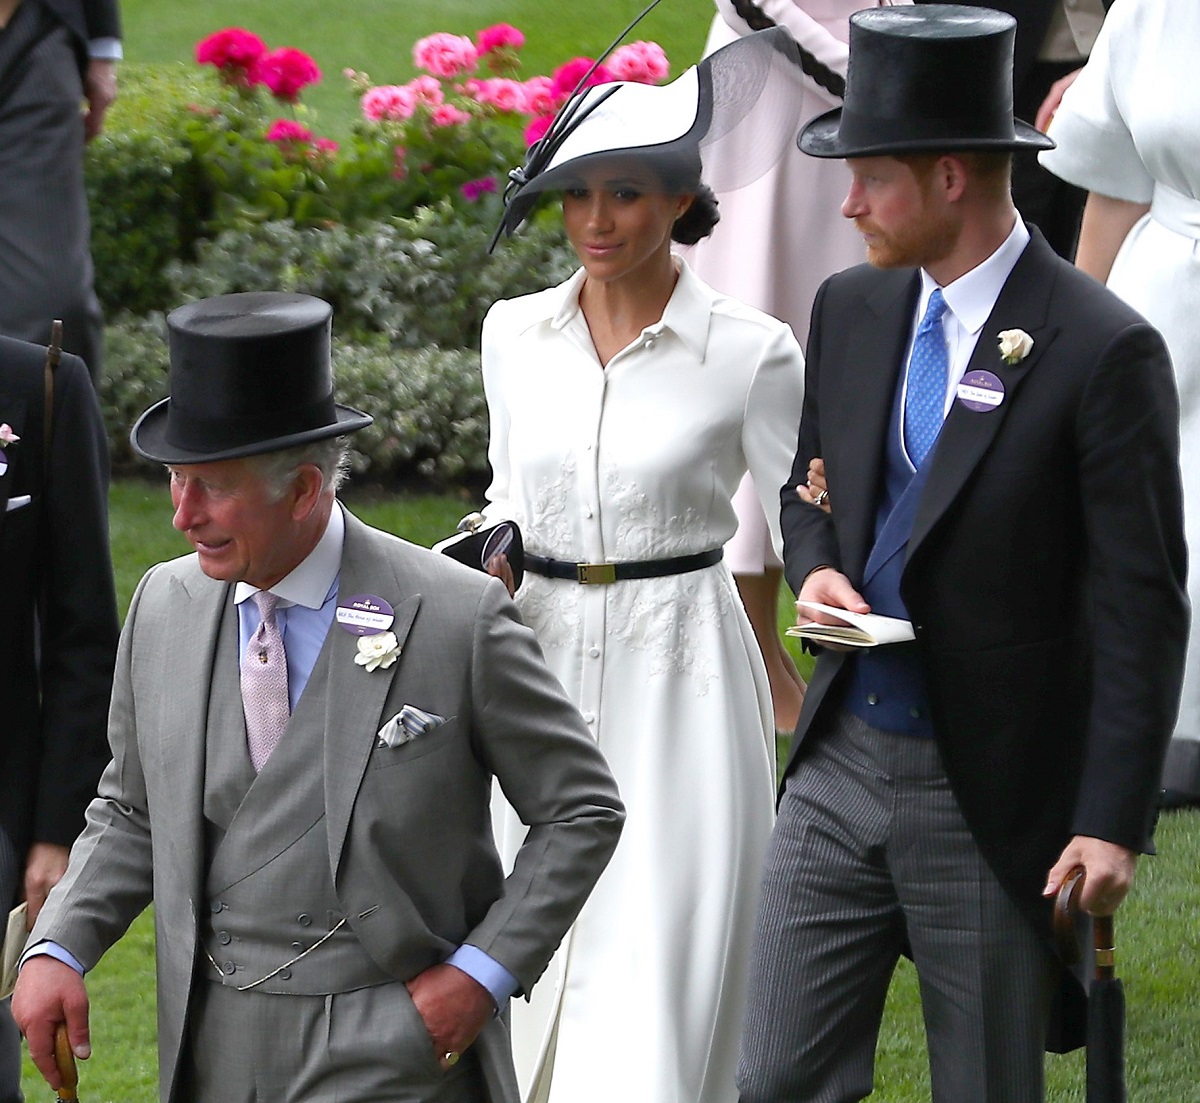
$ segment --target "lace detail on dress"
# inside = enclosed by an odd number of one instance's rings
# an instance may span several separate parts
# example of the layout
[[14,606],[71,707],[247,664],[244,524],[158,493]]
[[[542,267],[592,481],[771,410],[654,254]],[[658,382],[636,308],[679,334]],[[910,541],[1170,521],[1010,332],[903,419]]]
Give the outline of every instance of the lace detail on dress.
[[[543,649],[557,649],[579,646],[582,634],[577,585],[526,573],[515,600],[524,620],[533,629]],[[577,473],[574,458],[566,459],[557,478],[543,480],[530,498],[528,515],[516,517],[522,529],[526,549],[534,554],[563,559],[575,545],[572,523],[566,512],[566,502],[575,496]]]
[[581,647],[582,631],[579,605],[580,589],[577,583],[546,578],[527,571],[515,600],[524,621],[534,632],[544,651]]
[[575,546],[574,528],[566,510],[567,500],[574,500],[578,476],[574,457],[563,461],[559,477],[543,479],[529,498],[528,515],[519,517],[526,549],[534,554],[556,558],[565,558],[570,554],[569,550]]
[[[723,567],[712,567],[696,572],[614,584],[605,588],[607,636],[632,650],[646,654],[646,671],[650,676],[687,675],[701,695],[721,673],[711,646],[723,619],[738,613],[737,601]],[[714,542],[701,511],[691,508],[666,516],[634,482],[621,480],[619,468],[611,467],[602,473],[602,508],[613,536],[607,559],[635,561],[672,557],[709,550]],[[581,608],[584,592],[578,584],[527,574],[516,599],[522,615],[546,650],[581,648],[583,631]],[[574,460],[568,460],[557,478],[542,480],[529,500],[529,517],[518,517],[531,553],[573,559],[579,543],[565,503],[575,500],[578,474]]]
[[619,584],[613,587],[608,620],[610,634],[631,649],[649,654],[647,669],[650,675],[688,675],[695,683],[698,694],[707,694],[710,684],[720,673],[714,661],[712,642],[723,619],[738,612],[723,566],[715,566],[686,574]]
[[[652,676],[685,674],[693,680],[700,694],[706,693],[712,680],[719,675],[711,652],[715,626],[737,608],[723,568],[717,567],[694,572],[614,585],[608,605],[608,632],[634,651],[648,652],[648,671]],[[666,516],[634,482],[622,481],[618,468],[607,468],[603,476],[603,499],[610,516],[614,516],[615,547],[610,558],[621,560],[640,560],[672,557],[706,551],[714,545],[701,511],[691,508]]]
[[614,560],[640,560],[664,558],[705,551],[712,547],[701,512],[690,507],[681,513],[665,516],[633,482],[621,482],[618,468],[609,467],[603,475],[602,499],[606,513],[616,516],[614,531],[614,546],[607,558]]

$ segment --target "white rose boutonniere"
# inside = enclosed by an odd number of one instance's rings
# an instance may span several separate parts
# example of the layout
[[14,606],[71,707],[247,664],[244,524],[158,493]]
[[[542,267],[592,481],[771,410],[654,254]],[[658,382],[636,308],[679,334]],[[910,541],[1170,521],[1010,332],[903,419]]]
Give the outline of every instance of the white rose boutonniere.
[[370,635],[359,636],[357,643],[358,652],[354,660],[357,665],[364,666],[369,673],[381,668],[386,669],[392,666],[402,651],[394,632],[387,631]]
[[8,423],[2,423],[0,426],[0,449],[2,449],[11,443],[16,443],[21,439],[12,429]]
[[1000,356],[1007,365],[1015,365],[1027,357],[1033,346],[1033,339],[1022,329],[1012,329],[999,332],[998,339]]

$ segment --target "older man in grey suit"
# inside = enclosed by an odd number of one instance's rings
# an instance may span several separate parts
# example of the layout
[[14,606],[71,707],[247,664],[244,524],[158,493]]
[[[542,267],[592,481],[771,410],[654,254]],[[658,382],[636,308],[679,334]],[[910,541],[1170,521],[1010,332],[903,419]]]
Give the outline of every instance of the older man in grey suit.
[[[169,466],[176,527],[187,535],[197,554],[151,569],[135,595],[122,636],[110,723],[113,756],[64,879],[49,900],[31,938],[13,1006],[36,1064],[56,1087],[51,1034],[64,1021],[77,1056],[88,1054],[87,1005],[81,972],[91,967],[151,900],[156,914],[161,1098],[165,1101],[388,1101],[516,1103],[517,1093],[503,1012],[509,995],[531,989],[617,843],[623,813],[611,775],[499,582],[358,523],[335,499],[341,435],[366,426],[371,418],[332,402],[328,305],[302,295],[254,294],[205,299],[170,315],[172,397],[147,411],[132,431],[138,451]],[[511,874],[504,879],[490,832],[488,801],[493,776],[531,828]]]

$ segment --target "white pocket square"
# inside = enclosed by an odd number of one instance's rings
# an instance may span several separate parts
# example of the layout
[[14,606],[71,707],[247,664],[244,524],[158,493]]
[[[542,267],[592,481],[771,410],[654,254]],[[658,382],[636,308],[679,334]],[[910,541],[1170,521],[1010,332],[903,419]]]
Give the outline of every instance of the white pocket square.
[[398,747],[438,727],[446,722],[446,718],[436,714],[428,712],[410,704],[406,705],[378,731],[378,746]]
[[14,511],[30,504],[31,500],[31,495],[21,495],[9,498],[6,504],[6,512]]

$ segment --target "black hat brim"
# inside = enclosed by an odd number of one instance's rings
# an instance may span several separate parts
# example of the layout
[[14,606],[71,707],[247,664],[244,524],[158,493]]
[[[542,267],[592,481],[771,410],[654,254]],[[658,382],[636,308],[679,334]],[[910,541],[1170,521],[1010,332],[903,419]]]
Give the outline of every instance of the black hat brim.
[[901,138],[882,136],[878,139],[848,143],[841,140],[840,126],[843,109],[838,107],[814,118],[801,130],[797,138],[797,145],[802,152],[817,158],[846,158],[934,152],[1015,152],[1025,150],[1037,151],[1053,149],[1056,143],[1036,128],[1018,119],[1013,120],[1013,138],[1001,137],[956,138],[950,135]]
[[336,422],[287,435],[240,445],[236,447],[206,451],[184,449],[167,441],[169,397],[154,404],[141,415],[130,432],[130,441],[135,451],[145,459],[164,464],[194,464],[236,459],[278,451],[358,431],[372,424],[373,418],[362,411],[339,404],[335,405]]

